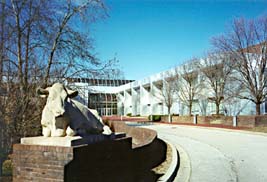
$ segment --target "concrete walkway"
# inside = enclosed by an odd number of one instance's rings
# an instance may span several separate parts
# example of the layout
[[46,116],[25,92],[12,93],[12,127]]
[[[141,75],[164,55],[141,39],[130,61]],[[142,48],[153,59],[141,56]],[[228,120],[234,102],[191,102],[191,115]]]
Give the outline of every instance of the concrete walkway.
[[191,165],[191,173],[189,181],[194,182],[238,182],[267,182],[267,135],[258,135],[248,132],[242,132],[230,130],[225,130],[197,127],[159,124],[156,125],[145,126],[157,131],[159,137],[170,142],[175,145],[180,145],[188,154]]

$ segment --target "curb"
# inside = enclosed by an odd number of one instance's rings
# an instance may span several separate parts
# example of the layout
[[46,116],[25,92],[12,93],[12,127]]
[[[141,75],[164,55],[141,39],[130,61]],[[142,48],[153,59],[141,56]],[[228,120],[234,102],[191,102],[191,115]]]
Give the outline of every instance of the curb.
[[172,152],[172,160],[170,166],[164,175],[159,178],[158,181],[159,182],[167,182],[172,181],[173,178],[175,178],[175,176],[179,167],[179,159],[177,150],[174,146],[174,145],[167,141],[162,139],[164,142],[170,145]]
[[174,182],[188,182],[190,181],[191,171],[191,166],[190,159],[187,153],[180,145],[176,145],[176,149],[178,150],[179,154],[179,164],[180,162],[179,169],[177,175],[174,180]]
[[172,161],[166,173],[157,180],[160,182],[188,182],[190,178],[191,172],[191,166],[190,161],[188,155],[182,147],[178,145],[174,146],[174,145],[167,141],[162,139],[162,140],[170,145],[172,152]]

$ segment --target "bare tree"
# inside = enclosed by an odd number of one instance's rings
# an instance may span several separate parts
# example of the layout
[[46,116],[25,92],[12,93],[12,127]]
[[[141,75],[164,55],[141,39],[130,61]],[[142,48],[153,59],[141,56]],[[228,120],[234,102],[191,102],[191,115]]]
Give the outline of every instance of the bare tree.
[[[93,49],[92,42],[89,32],[84,30],[82,31],[73,26],[75,20],[75,24],[86,24],[97,19],[102,16],[103,12],[104,6],[102,2],[98,0],[87,0],[81,3],[73,1],[68,1],[65,3],[55,3],[50,6],[55,6],[57,7],[51,22],[48,36],[50,41],[47,42],[48,54],[47,60],[47,65],[45,69],[44,84],[47,84],[51,75],[61,73],[61,77],[70,77],[75,75],[88,74],[95,74],[96,72],[100,72],[109,65],[109,63],[101,67],[101,61],[97,59],[91,51]],[[96,70],[95,66],[100,66],[100,68]],[[60,8],[60,13],[56,11]]]
[[208,100],[203,94],[199,100],[198,98],[198,104],[200,109],[201,115],[206,116],[207,112]]
[[249,101],[247,100],[243,100],[246,102],[241,102],[243,101],[236,97],[235,97],[233,98],[232,98],[226,101],[223,106],[225,115],[232,116],[236,116],[240,114],[245,108],[248,105]]
[[208,89],[209,90],[210,90],[208,99],[216,105],[216,114],[220,114],[220,106],[223,101],[224,100],[228,99],[227,90],[227,84],[228,84],[230,80],[230,76],[232,72],[232,68],[229,66],[229,62],[228,57],[223,54],[219,53],[210,53],[210,54],[199,62],[199,68],[202,73],[205,77],[205,83]]
[[213,38],[213,44],[218,50],[229,54],[234,65],[233,69],[237,72],[236,81],[239,82],[241,89],[245,89],[245,92],[240,92],[238,95],[239,98],[248,100],[256,104],[256,114],[260,116],[260,104],[263,103],[267,95],[266,88],[267,81],[266,76],[267,54],[267,17],[264,16],[256,19],[248,20],[243,18],[235,19],[232,24],[230,31],[221,36]]
[[4,49],[7,43],[8,39],[8,32],[9,32],[7,28],[6,24],[8,13],[8,11],[6,11],[6,7],[5,3],[1,3],[0,12],[0,32],[1,30],[0,39],[0,84],[2,81],[3,71],[3,67],[4,61],[6,58],[5,52]]
[[[7,127],[6,135],[10,138],[10,145],[21,137],[35,135],[40,131],[40,120],[41,110],[44,103],[36,98],[35,91],[37,86],[40,86],[42,83],[47,84],[70,77],[93,77],[102,76],[113,68],[113,60],[104,62],[95,57],[93,43],[89,33],[88,27],[96,20],[106,14],[102,1],[94,0],[76,1],[69,0],[65,2],[48,0],[49,1],[37,0],[2,0],[0,3],[0,12],[1,16],[0,23],[0,74],[1,78],[0,87],[0,122],[4,122]],[[87,21],[83,21],[87,18]]]
[[176,71],[176,75],[179,75],[176,80],[176,88],[179,99],[188,109],[189,111],[188,115],[192,115],[193,102],[197,101],[198,97],[201,93],[202,87],[202,82],[201,78],[199,74],[199,70],[197,68],[197,59],[194,58],[189,61],[183,65],[182,65],[180,70],[177,66]]
[[168,114],[168,121],[171,122],[171,109],[174,103],[177,99],[176,94],[176,82],[177,76],[175,76],[175,74],[168,73],[166,76],[162,81],[163,82],[158,82],[155,84],[157,89],[157,92],[153,91],[152,94],[164,104],[166,105]]
[[[32,68],[37,67],[36,60],[38,45],[36,41],[38,38],[38,30],[37,26],[42,16],[40,9],[42,7],[39,1],[29,0],[18,1],[12,0],[10,1],[2,1],[1,5],[5,7],[5,13],[9,15],[6,20],[6,27],[10,32],[7,38],[8,43],[6,43],[3,49],[4,56],[5,54],[5,59],[2,65],[3,77],[4,77],[1,87],[7,92],[1,99],[1,105],[2,103],[1,111],[3,114],[2,118],[7,125],[7,134],[9,135],[11,143],[21,137],[31,135],[37,131],[39,124],[36,124],[40,114],[39,104],[33,99],[35,92],[36,82],[30,82],[30,77],[34,77],[33,73],[37,70]],[[32,130],[36,126],[36,130]]]

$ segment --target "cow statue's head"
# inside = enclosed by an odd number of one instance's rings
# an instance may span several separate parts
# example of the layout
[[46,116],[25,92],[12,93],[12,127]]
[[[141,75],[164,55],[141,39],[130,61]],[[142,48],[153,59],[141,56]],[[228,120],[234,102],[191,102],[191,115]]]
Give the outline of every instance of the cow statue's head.
[[37,94],[38,94],[43,97],[47,97],[47,101],[46,105],[48,106],[47,108],[53,113],[55,117],[62,116],[65,112],[65,102],[66,102],[68,98],[72,98],[77,96],[78,95],[78,91],[73,91],[68,89],[63,86],[65,85],[58,83],[56,83],[51,86],[53,87],[47,87],[46,89],[40,88],[37,89]]

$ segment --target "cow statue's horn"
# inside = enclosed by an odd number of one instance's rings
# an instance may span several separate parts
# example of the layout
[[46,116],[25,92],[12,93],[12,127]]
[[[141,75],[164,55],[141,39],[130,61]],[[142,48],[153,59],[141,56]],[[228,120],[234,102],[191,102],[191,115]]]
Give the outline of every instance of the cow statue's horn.
[[48,95],[49,93],[50,92],[46,89],[40,88],[41,87],[37,88],[36,93],[37,91],[37,94],[42,96],[43,95]]
[[78,91],[74,91],[66,88],[66,91],[68,95],[68,97],[73,98],[77,96],[78,95]]

